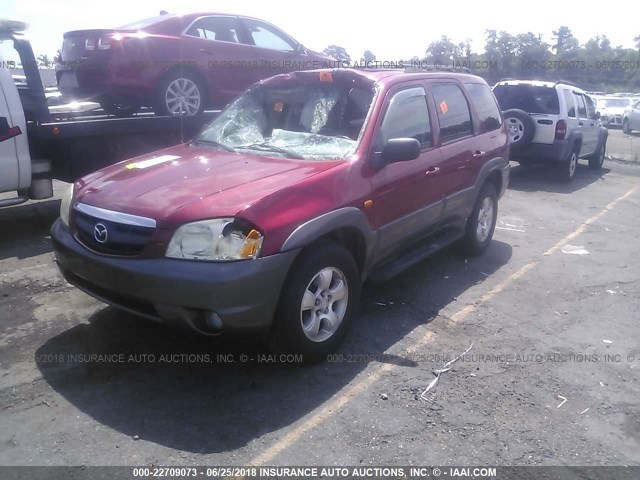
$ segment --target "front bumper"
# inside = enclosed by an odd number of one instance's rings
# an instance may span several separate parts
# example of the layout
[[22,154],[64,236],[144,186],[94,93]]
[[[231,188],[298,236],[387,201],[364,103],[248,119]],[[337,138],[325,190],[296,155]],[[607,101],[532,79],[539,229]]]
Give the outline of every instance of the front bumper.
[[[283,283],[299,250],[294,250],[254,260],[221,263],[181,260],[165,258],[139,259],[105,256],[90,251],[75,239],[67,226],[57,219],[52,228],[51,233],[54,252],[59,269],[67,281],[92,296],[106,303],[141,316],[173,325],[188,328],[204,334],[261,332],[270,328]],[[221,323],[210,321],[213,312],[219,316]]]

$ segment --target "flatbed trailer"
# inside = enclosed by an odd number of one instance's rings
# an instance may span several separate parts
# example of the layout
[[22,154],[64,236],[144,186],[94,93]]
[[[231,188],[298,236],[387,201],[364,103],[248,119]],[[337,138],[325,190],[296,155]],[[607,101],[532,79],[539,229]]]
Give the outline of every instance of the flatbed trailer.
[[0,193],[15,191],[17,196],[0,200],[0,207],[14,205],[33,199],[49,198],[53,194],[51,186],[53,178],[70,182],[105,166],[155,150],[189,141],[216,116],[218,112],[212,111],[190,117],[157,116],[151,113],[144,113],[126,118],[118,118],[106,115],[81,116],[69,119],[71,113],[53,114],[49,111],[44,89],[31,45],[20,33],[27,27],[24,23],[0,20],[0,39],[4,42],[11,41],[21,61],[26,80],[24,85],[16,85],[7,69],[0,69]]

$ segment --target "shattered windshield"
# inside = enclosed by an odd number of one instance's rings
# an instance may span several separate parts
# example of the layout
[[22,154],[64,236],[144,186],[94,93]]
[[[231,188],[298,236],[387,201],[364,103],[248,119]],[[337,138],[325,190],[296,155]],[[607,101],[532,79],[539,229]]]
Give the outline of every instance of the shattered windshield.
[[196,143],[216,144],[228,149],[260,155],[312,160],[330,160],[345,159],[354,153],[374,95],[373,83],[368,80],[350,78],[342,81],[320,81],[316,72],[314,77],[305,76],[303,81],[295,78],[284,81],[256,85],[244,93],[226,109],[195,139]]

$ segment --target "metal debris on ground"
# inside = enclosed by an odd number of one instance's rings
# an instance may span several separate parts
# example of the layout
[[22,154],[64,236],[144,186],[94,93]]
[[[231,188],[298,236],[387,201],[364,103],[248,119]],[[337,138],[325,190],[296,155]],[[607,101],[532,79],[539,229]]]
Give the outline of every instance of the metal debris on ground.
[[565,246],[561,248],[562,253],[568,254],[581,255],[586,255],[590,253],[582,246],[565,245]]
[[591,409],[589,408],[587,408],[580,413],[581,415],[585,413]]
[[560,408],[561,407],[567,402],[567,398],[564,397],[560,395],[557,395],[558,398],[562,400],[563,401],[559,404],[558,404],[556,408]]
[[446,363],[442,368],[432,371],[435,377],[421,394],[420,397],[424,400],[426,400],[425,395],[427,393],[433,388],[435,387],[439,380],[441,374],[446,372],[450,370],[452,365],[469,352],[473,346],[472,342],[471,345],[462,353],[455,358]]
[[606,344],[610,344],[614,343],[612,341],[607,339],[603,339],[602,342]]

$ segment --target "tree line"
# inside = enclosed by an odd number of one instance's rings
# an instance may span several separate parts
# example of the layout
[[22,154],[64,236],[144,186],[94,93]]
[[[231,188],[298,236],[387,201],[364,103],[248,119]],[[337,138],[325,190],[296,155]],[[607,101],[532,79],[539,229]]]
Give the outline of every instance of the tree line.
[[[568,26],[560,26],[553,34],[552,43],[546,42],[542,35],[530,32],[514,35],[504,31],[486,30],[484,50],[480,53],[473,51],[469,40],[458,44],[445,35],[430,44],[423,55],[400,61],[406,65],[411,64],[447,65],[457,67],[467,67],[492,84],[504,78],[533,79],[555,81],[559,80],[570,81],[588,91],[605,91],[640,92],[640,35],[634,38],[636,48],[613,47],[606,35],[597,35],[581,45]],[[368,49],[360,59],[353,60],[345,48],[332,44],[322,52],[340,62],[364,64],[376,61],[376,56]]]

